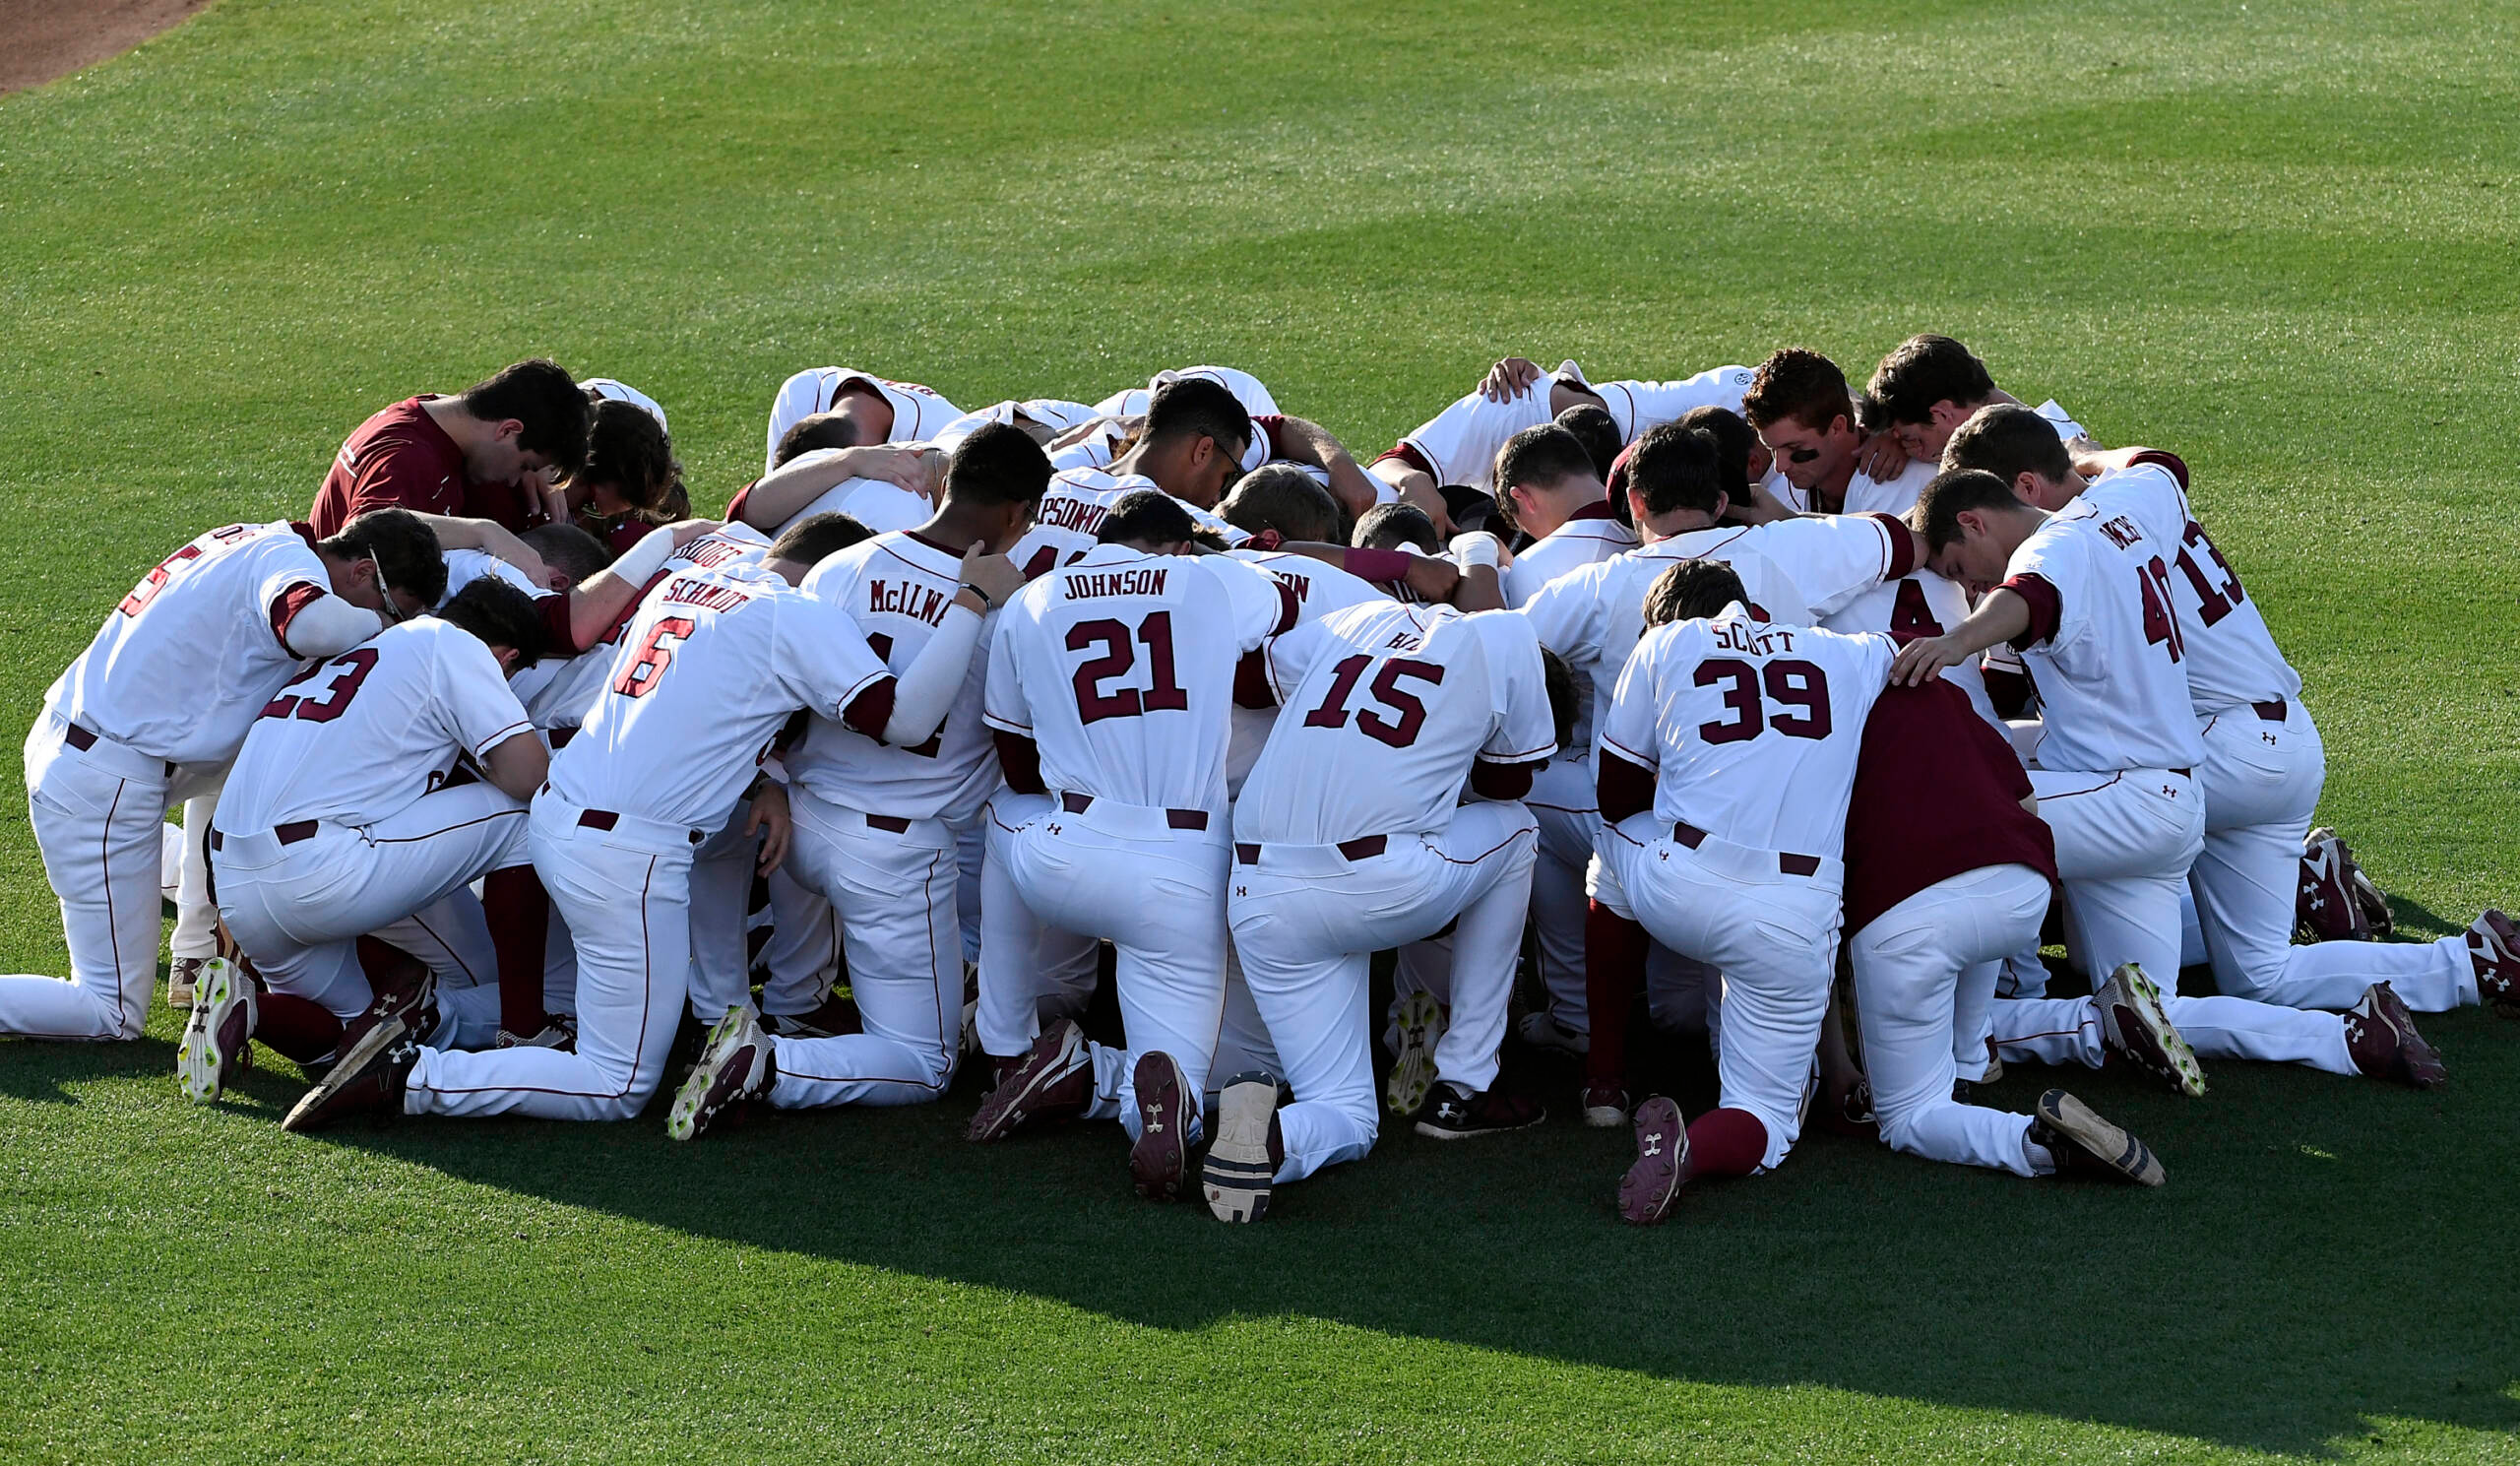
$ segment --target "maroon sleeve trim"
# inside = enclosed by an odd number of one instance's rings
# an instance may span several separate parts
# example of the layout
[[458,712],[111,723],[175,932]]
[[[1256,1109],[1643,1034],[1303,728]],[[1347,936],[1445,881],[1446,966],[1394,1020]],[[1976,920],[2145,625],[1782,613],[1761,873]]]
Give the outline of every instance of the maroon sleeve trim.
[[2009,643],[2018,651],[2051,640],[2059,627],[2061,615],[2061,596],[2052,583],[2035,572],[2008,577],[1997,589],[2010,591],[2023,599],[2029,607],[2030,617],[2028,628]]
[[1473,791],[1483,797],[1495,800],[1519,800],[1529,793],[1537,763],[1496,764],[1478,762],[1473,767],[1470,784]]
[[297,614],[307,606],[328,594],[326,590],[310,582],[301,582],[286,589],[271,604],[270,616],[272,628],[284,651],[297,655],[287,644],[287,631]]
[[572,623],[572,596],[565,594],[552,594],[535,597],[536,607],[543,625],[548,644],[558,656],[572,657],[585,650],[576,643]]
[[1282,635],[1293,628],[1299,619],[1300,606],[1292,587],[1286,581],[1271,577],[1271,583],[1277,591],[1280,603],[1280,613],[1272,635]]
[[2129,467],[2147,464],[2163,468],[2172,474],[2184,493],[2189,487],[2189,474],[2186,466],[2177,455],[2166,451],[2146,448],[2139,451],[2130,458]]
[[1614,824],[1629,816],[1652,808],[1657,791],[1657,777],[1654,772],[1632,762],[1605,747],[1596,757],[1597,805],[1605,822]]
[[1286,419],[1283,414],[1255,414],[1250,419],[1256,432],[1264,438],[1267,450],[1265,461],[1278,459],[1284,456],[1282,445],[1281,432]]
[[1891,514],[1875,512],[1866,516],[1880,523],[1890,542],[1889,568],[1883,577],[1884,581],[1900,580],[1912,573],[1916,567],[1914,536],[1906,523]]
[[1257,710],[1269,710],[1279,705],[1268,671],[1266,648],[1260,648],[1244,654],[1236,665],[1232,697],[1237,706]]
[[665,579],[673,572],[669,569],[661,569],[646,582],[630,600],[595,644],[608,644],[614,642],[637,612],[646,598]]
[[1038,745],[1033,739],[1002,730],[992,729],[992,737],[1008,787],[1020,794],[1046,794],[1040,770]]
[[319,538],[312,524],[302,521],[290,521],[289,527],[307,545],[310,549],[320,549]]
[[1425,474],[1430,478],[1439,478],[1433,466],[1417,446],[1404,440],[1378,456],[1372,462],[1377,463],[1389,460],[1399,460],[1412,469]]
[[892,675],[886,674],[873,679],[843,711],[840,722],[870,738],[880,742],[893,712],[898,683]]
[[728,503],[723,519],[727,522],[742,521],[749,495],[759,480],[755,479],[738,489]]

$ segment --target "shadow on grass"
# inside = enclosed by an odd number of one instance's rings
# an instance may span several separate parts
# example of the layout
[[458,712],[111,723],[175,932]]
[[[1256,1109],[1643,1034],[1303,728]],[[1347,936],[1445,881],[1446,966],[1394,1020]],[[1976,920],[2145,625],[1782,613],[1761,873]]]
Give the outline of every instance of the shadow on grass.
[[[2430,1020],[2458,1086],[2426,1096],[2297,1070],[2225,1063],[2206,1102],[2187,1104],[2119,1073],[2015,1074],[1992,1091],[1991,1104],[2024,1109],[2046,1083],[2063,1083],[2154,1143],[2172,1176],[2158,1192],[2044,1181],[1913,1161],[1860,1142],[1810,1135],[1779,1175],[1704,1187],[1658,1231],[1616,1225],[1611,1190],[1630,1154],[1626,1134],[1581,1129],[1567,1104],[1541,1129],[1475,1142],[1439,1144],[1391,1123],[1371,1158],[1282,1191],[1266,1225],[1227,1228],[1196,1206],[1154,1206],[1130,1194],[1121,1132],[1103,1123],[979,1148],[959,1138],[976,1098],[971,1082],[932,1108],[755,1115],[688,1147],[663,1138],[662,1099],[641,1121],[605,1127],[503,1121],[353,1126],[326,1136],[477,1182],[687,1233],[1052,1299],[1130,1322],[1186,1331],[1237,1315],[1302,1314],[1398,1334],[1720,1385],[1803,1385],[2139,1428],[2263,1450],[2318,1452],[2378,1417],[2424,1419],[2475,1431],[2518,1432],[2507,1219],[2519,1158],[2504,1121],[2520,1092],[2515,1037],[2473,1010]],[[247,1082],[285,1105],[287,1080],[258,1075]]]

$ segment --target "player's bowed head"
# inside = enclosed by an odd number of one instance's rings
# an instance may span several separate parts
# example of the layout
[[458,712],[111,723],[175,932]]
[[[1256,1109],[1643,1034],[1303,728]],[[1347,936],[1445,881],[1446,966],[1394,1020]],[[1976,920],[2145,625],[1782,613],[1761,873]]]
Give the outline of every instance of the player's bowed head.
[[1149,407],[1145,433],[1138,446],[1112,465],[1113,472],[1135,472],[1152,479],[1167,493],[1206,510],[1215,508],[1240,472],[1240,462],[1254,431],[1247,411],[1224,385],[1206,378],[1186,377],[1167,383],[1156,392]]
[[2072,455],[2048,419],[2019,404],[1997,404],[1984,408],[1950,432],[1941,453],[1945,472],[1968,470],[1987,472],[2008,485],[2022,503],[2051,513],[2063,509],[2085,486],[2074,467]]
[[585,464],[565,477],[560,486],[570,513],[584,512],[607,520],[627,515],[654,515],[682,474],[665,430],[654,415],[631,403],[608,399],[593,405]]
[[1642,606],[1644,625],[1650,628],[1677,621],[1711,617],[1722,612],[1729,605],[1746,600],[1746,592],[1735,570],[1724,561],[1709,559],[1682,559],[1666,570],[1650,585]]
[[1732,504],[1716,440],[1707,431],[1674,423],[1660,424],[1641,437],[1628,456],[1624,481],[1633,520],[1641,535],[1650,542],[1714,527]]
[[1944,454],[1953,432],[1988,404],[2016,404],[2016,400],[1998,390],[1985,364],[1957,340],[1942,335],[1922,334],[1911,338],[1881,360],[1867,385],[1866,396],[1877,408],[1883,426],[1909,457],[1931,462]]
[[1180,501],[1160,490],[1143,489],[1124,494],[1111,508],[1099,529],[1097,542],[1162,555],[1206,553],[1196,539],[1197,525]]
[[2003,479],[1981,470],[1959,470],[1942,472],[1925,486],[1909,518],[1923,542],[1926,564],[1939,574],[1983,593],[1978,605],[1960,625],[1940,636],[1915,639],[1901,649],[1890,675],[1894,684],[1917,685],[1998,642],[2019,637],[2031,624],[2031,606],[2021,594],[2000,585],[2013,552],[2046,523],[2048,512],[2022,501]]
[[1607,492],[1590,450],[1572,430],[1553,422],[1521,429],[1498,452],[1492,473],[1501,491],[1495,501],[1495,516],[1508,532],[1520,530],[1536,540],[1551,534],[1587,507],[1605,502]]
[[433,419],[460,446],[470,478],[483,483],[546,485],[551,477],[576,473],[587,461],[592,413],[588,399],[569,372],[548,359],[536,358],[515,363],[450,399],[439,399],[423,404]]
[[383,508],[362,514],[316,546],[340,609],[328,608],[320,598],[290,622],[289,651],[300,657],[333,656],[376,633],[376,621],[356,614],[351,608],[372,612],[390,624],[423,612],[445,595],[446,567],[436,535],[422,518],[402,508]]
[[1005,423],[984,423],[956,446],[945,466],[938,510],[919,534],[941,544],[975,546],[990,556],[1004,556],[1033,524],[1052,472],[1041,446],[1019,427]]

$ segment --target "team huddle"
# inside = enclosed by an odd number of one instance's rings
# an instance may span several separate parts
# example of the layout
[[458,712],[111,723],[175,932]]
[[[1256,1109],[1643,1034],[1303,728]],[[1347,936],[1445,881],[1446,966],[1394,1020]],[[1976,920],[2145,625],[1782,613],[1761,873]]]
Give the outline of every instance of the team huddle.
[[[2520,1014],[2520,928],[2497,910],[2438,942],[2391,942],[2387,902],[2313,813],[2327,772],[2317,728],[2252,596],[2199,521],[2174,453],[2100,446],[2054,403],[2025,407],[1958,341],[1920,335],[1885,356],[1864,387],[1802,348],[1674,380],[1600,381],[1515,357],[1367,464],[1241,370],[1194,366],[1092,403],[1034,398],[964,413],[927,388],[838,367],[796,373],[773,398],[763,470],[715,520],[693,518],[662,406],[624,384],[527,360],[460,393],[395,403],[349,434],[303,520],[211,528],[148,571],[50,689],[25,746],[32,826],[62,914],[71,977],[0,976],[0,1033],[58,1040],[135,1040],[156,987],[162,894],[175,902],[168,998],[188,1010],[176,1069],[188,1096],[216,1100],[263,1046],[304,1071],[292,1132],[360,1113],[626,1119],[672,1082],[667,1133],[690,1141],[738,1109],[924,1104],[985,1064],[974,1142],[1073,1121],[1116,1121],[1138,1192],[1257,1222],[1282,1187],[1371,1151],[1384,1110],[1446,1141],[1538,1125],[1543,1108],[1498,1077],[1508,1036],[1581,1065],[1584,1123],[1634,1128],[1620,1216],[1657,1224],[1691,1181],[1778,1168],[1807,1121],[1871,1133],[1902,1153],[2015,1172],[2162,1184],[2152,1150],[2059,1087],[2022,1115],[1972,1102],[2005,1064],[2125,1065],[2201,1097],[2204,1059],[2278,1060],[2426,1089],[2445,1077],[2413,1015],[2484,1002]],[[1711,1048],[1719,1100],[1691,1120],[1633,1077],[1639,1024]],[[2059,941],[2092,992],[2051,998],[2042,946]],[[1107,986],[1117,1043],[1088,1040],[1087,1008]],[[2219,996],[2179,995],[2181,963],[2210,965]],[[1371,1012],[1370,964],[1392,952],[1393,1001]]]

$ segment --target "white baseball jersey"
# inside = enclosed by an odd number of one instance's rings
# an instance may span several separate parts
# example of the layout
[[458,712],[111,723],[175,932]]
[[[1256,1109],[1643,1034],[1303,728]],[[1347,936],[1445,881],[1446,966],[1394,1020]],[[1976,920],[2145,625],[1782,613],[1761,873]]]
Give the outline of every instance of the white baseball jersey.
[[670,433],[664,411],[655,399],[617,380],[601,377],[580,381],[577,385],[583,390],[602,399],[626,402],[643,410],[656,419],[661,429]]
[[1557,746],[1537,642],[1527,621],[1504,611],[1467,615],[1448,606],[1408,606],[1387,601],[1335,611],[1271,642],[1266,655],[1267,679],[1283,710],[1234,810],[1237,840],[1326,846],[1374,834],[1410,834],[1443,829],[1449,822],[1475,759],[1503,764],[1531,763],[1551,757]]
[[[1358,605],[1394,603],[1389,592],[1322,560],[1295,553],[1239,548],[1228,552],[1230,556],[1265,570],[1293,593],[1297,606],[1296,625],[1307,624],[1332,611]],[[1227,776],[1228,798],[1236,798],[1276,721],[1277,708],[1250,708],[1237,703],[1233,708]]]
[[2246,597],[2236,574],[2203,530],[2177,478],[2160,463],[2143,462],[2100,476],[2085,488],[2081,496],[2104,508],[2132,515],[2156,543],[2173,549],[2168,591],[2181,635],[2183,661],[2192,706],[2200,717],[2248,704],[2299,697],[2302,680],[2279,651],[2257,606]]
[[2085,496],[2053,515],[2013,552],[2004,584],[2031,606],[2031,623],[2017,645],[2041,694],[2046,716],[2039,761],[2049,769],[2090,772],[2144,768],[2190,769],[2204,758],[2183,666],[2182,626],[2174,611],[2170,562],[2132,514]]
[[1508,607],[1521,608],[1544,585],[1572,571],[1636,548],[1641,543],[1635,531],[1612,517],[1606,501],[1587,509],[1515,554],[1503,576],[1502,587]]
[[993,423],[1014,424],[1026,419],[1061,432],[1085,425],[1098,415],[1096,409],[1086,404],[1050,399],[1000,402],[963,414],[936,431],[928,441],[931,445],[950,452],[980,426]]
[[[1618,427],[1623,442],[1631,442],[1654,427],[1676,419],[1702,406],[1720,407],[1737,414],[1754,375],[1751,369],[1737,364],[1704,370],[1687,378],[1669,381],[1621,380],[1586,385],[1600,397]],[[1581,370],[1570,360],[1561,365],[1558,376],[1583,384]]]
[[330,578],[309,531],[288,521],[216,529],[186,543],[144,577],[107,617],[92,643],[46,690],[45,709],[151,757],[188,765],[220,765],[232,758],[265,702],[305,665],[284,643],[286,624],[306,603],[330,593]]
[[[846,514],[878,535],[914,528],[933,517],[934,504],[925,497],[885,479],[852,476],[828,488],[768,533],[772,539],[797,523],[818,513],[835,512]],[[788,467],[835,456],[843,450],[825,449],[798,455]]]
[[710,569],[757,565],[766,559],[775,538],[739,521],[729,521],[671,551],[661,568],[661,576],[668,576],[687,569]]
[[1460,398],[1422,425],[1403,437],[1395,451],[1420,465],[1440,484],[1465,484],[1495,494],[1494,464],[1497,453],[1518,432],[1552,421],[1549,380],[1542,379],[1504,403],[1492,402],[1476,390]]
[[1603,724],[1601,749],[1657,774],[1655,816],[1661,824],[1683,822],[1749,849],[1838,858],[1866,717],[1884,685],[1897,649],[1887,636],[1854,635],[1765,623],[1736,602],[1713,618],[1667,623],[1650,632],[1630,659]]
[[[1939,471],[1935,464],[1922,460],[1909,460],[1900,474],[1887,480],[1877,479],[1858,468],[1845,488],[1841,512],[1848,514],[1881,513],[1902,516],[1915,504],[1924,486]],[[1800,514],[1818,513],[1811,494],[1790,483],[1780,473],[1772,473],[1768,484],[1785,506]]]
[[[897,747],[831,718],[814,716],[803,740],[782,759],[792,781],[829,802],[865,813],[960,823],[972,818],[1000,782],[992,741],[980,718],[987,663],[985,645],[973,656],[964,685],[940,730],[922,744]],[[804,593],[842,607],[855,621],[872,651],[898,674],[908,669],[944,620],[960,586],[962,551],[909,533],[893,533],[863,542],[822,560],[803,582]]]
[[520,569],[479,549],[460,548],[443,551],[442,555],[446,568],[446,588],[437,605],[441,607],[456,595],[474,581],[486,577],[502,580],[533,597],[538,598],[556,593],[536,585]]
[[[1009,558],[1033,580],[1056,566],[1074,562],[1098,543],[1097,536],[1107,513],[1126,494],[1141,490],[1164,491],[1153,479],[1136,474],[1113,475],[1103,468],[1079,468],[1060,471],[1052,477],[1040,501],[1035,524],[1009,551]],[[1240,545],[1252,538],[1210,512],[1183,501],[1196,525],[1218,532],[1228,545]]]
[[[1899,646],[1917,638],[1940,636],[1966,619],[1970,606],[1965,589],[1921,564],[1905,577],[1878,583],[1818,622],[1825,629],[1851,634],[1885,633]],[[1973,657],[1943,669],[1941,676],[1961,688],[1979,715],[2000,730],[2003,725],[1987,694],[1981,660]]]
[[886,380],[852,368],[827,367],[798,372],[783,383],[772,405],[768,426],[764,473],[775,469],[777,447],[788,430],[804,417],[831,410],[836,399],[850,383],[860,383],[878,393],[893,409],[894,420],[886,441],[900,443],[926,441],[961,414],[959,410],[931,389],[917,384]]
[[355,827],[371,826],[418,800],[452,770],[459,753],[483,761],[498,744],[533,729],[490,649],[472,633],[431,616],[420,616],[328,661],[310,665],[268,702],[248,733],[218,803],[214,825],[227,834],[258,834],[279,825],[312,819]]
[[762,753],[785,722],[800,707],[881,728],[890,717],[891,676],[845,612],[829,603],[803,595],[767,570],[737,564],[674,573],[646,598],[620,640],[610,680],[580,733],[552,761],[550,786],[571,803],[696,829],[718,829],[735,808]]
[[[1223,384],[1252,417],[1281,415],[1281,411],[1268,388],[1249,372],[1229,367],[1203,365],[1158,372],[1143,389],[1125,389],[1106,398],[1093,409],[1100,416],[1142,415],[1150,411],[1155,391],[1171,382],[1189,378],[1202,378]],[[1257,468],[1268,459],[1268,443],[1256,429],[1240,463],[1246,472]]]
[[[520,669],[509,682],[538,730],[574,730],[584,725],[609,681],[619,643],[640,603],[635,600],[599,642],[575,658],[546,657],[533,667]],[[691,569],[756,565],[766,558],[772,539],[742,522],[730,521],[672,551],[640,594],[643,599],[675,573]]]
[[984,715],[987,726],[1035,739],[1045,787],[1153,807],[1222,811],[1233,687],[1240,657],[1296,622],[1294,592],[1263,571],[1226,556],[1157,556],[1120,545],[1097,545],[1080,559],[1030,583],[1000,613],[989,653]]
[[1683,534],[1583,568],[1546,585],[1523,606],[1543,644],[1566,660],[1571,669],[1590,680],[1596,713],[1610,697],[1631,652],[1644,634],[1643,603],[1654,581],[1680,559],[1716,559],[1729,564],[1741,579],[1749,606],[1758,618],[1780,624],[1805,625],[1844,606],[1888,576],[1913,569],[1913,539],[1904,524],[1875,516],[1823,516],[1793,519],[1754,528],[1722,527]]

